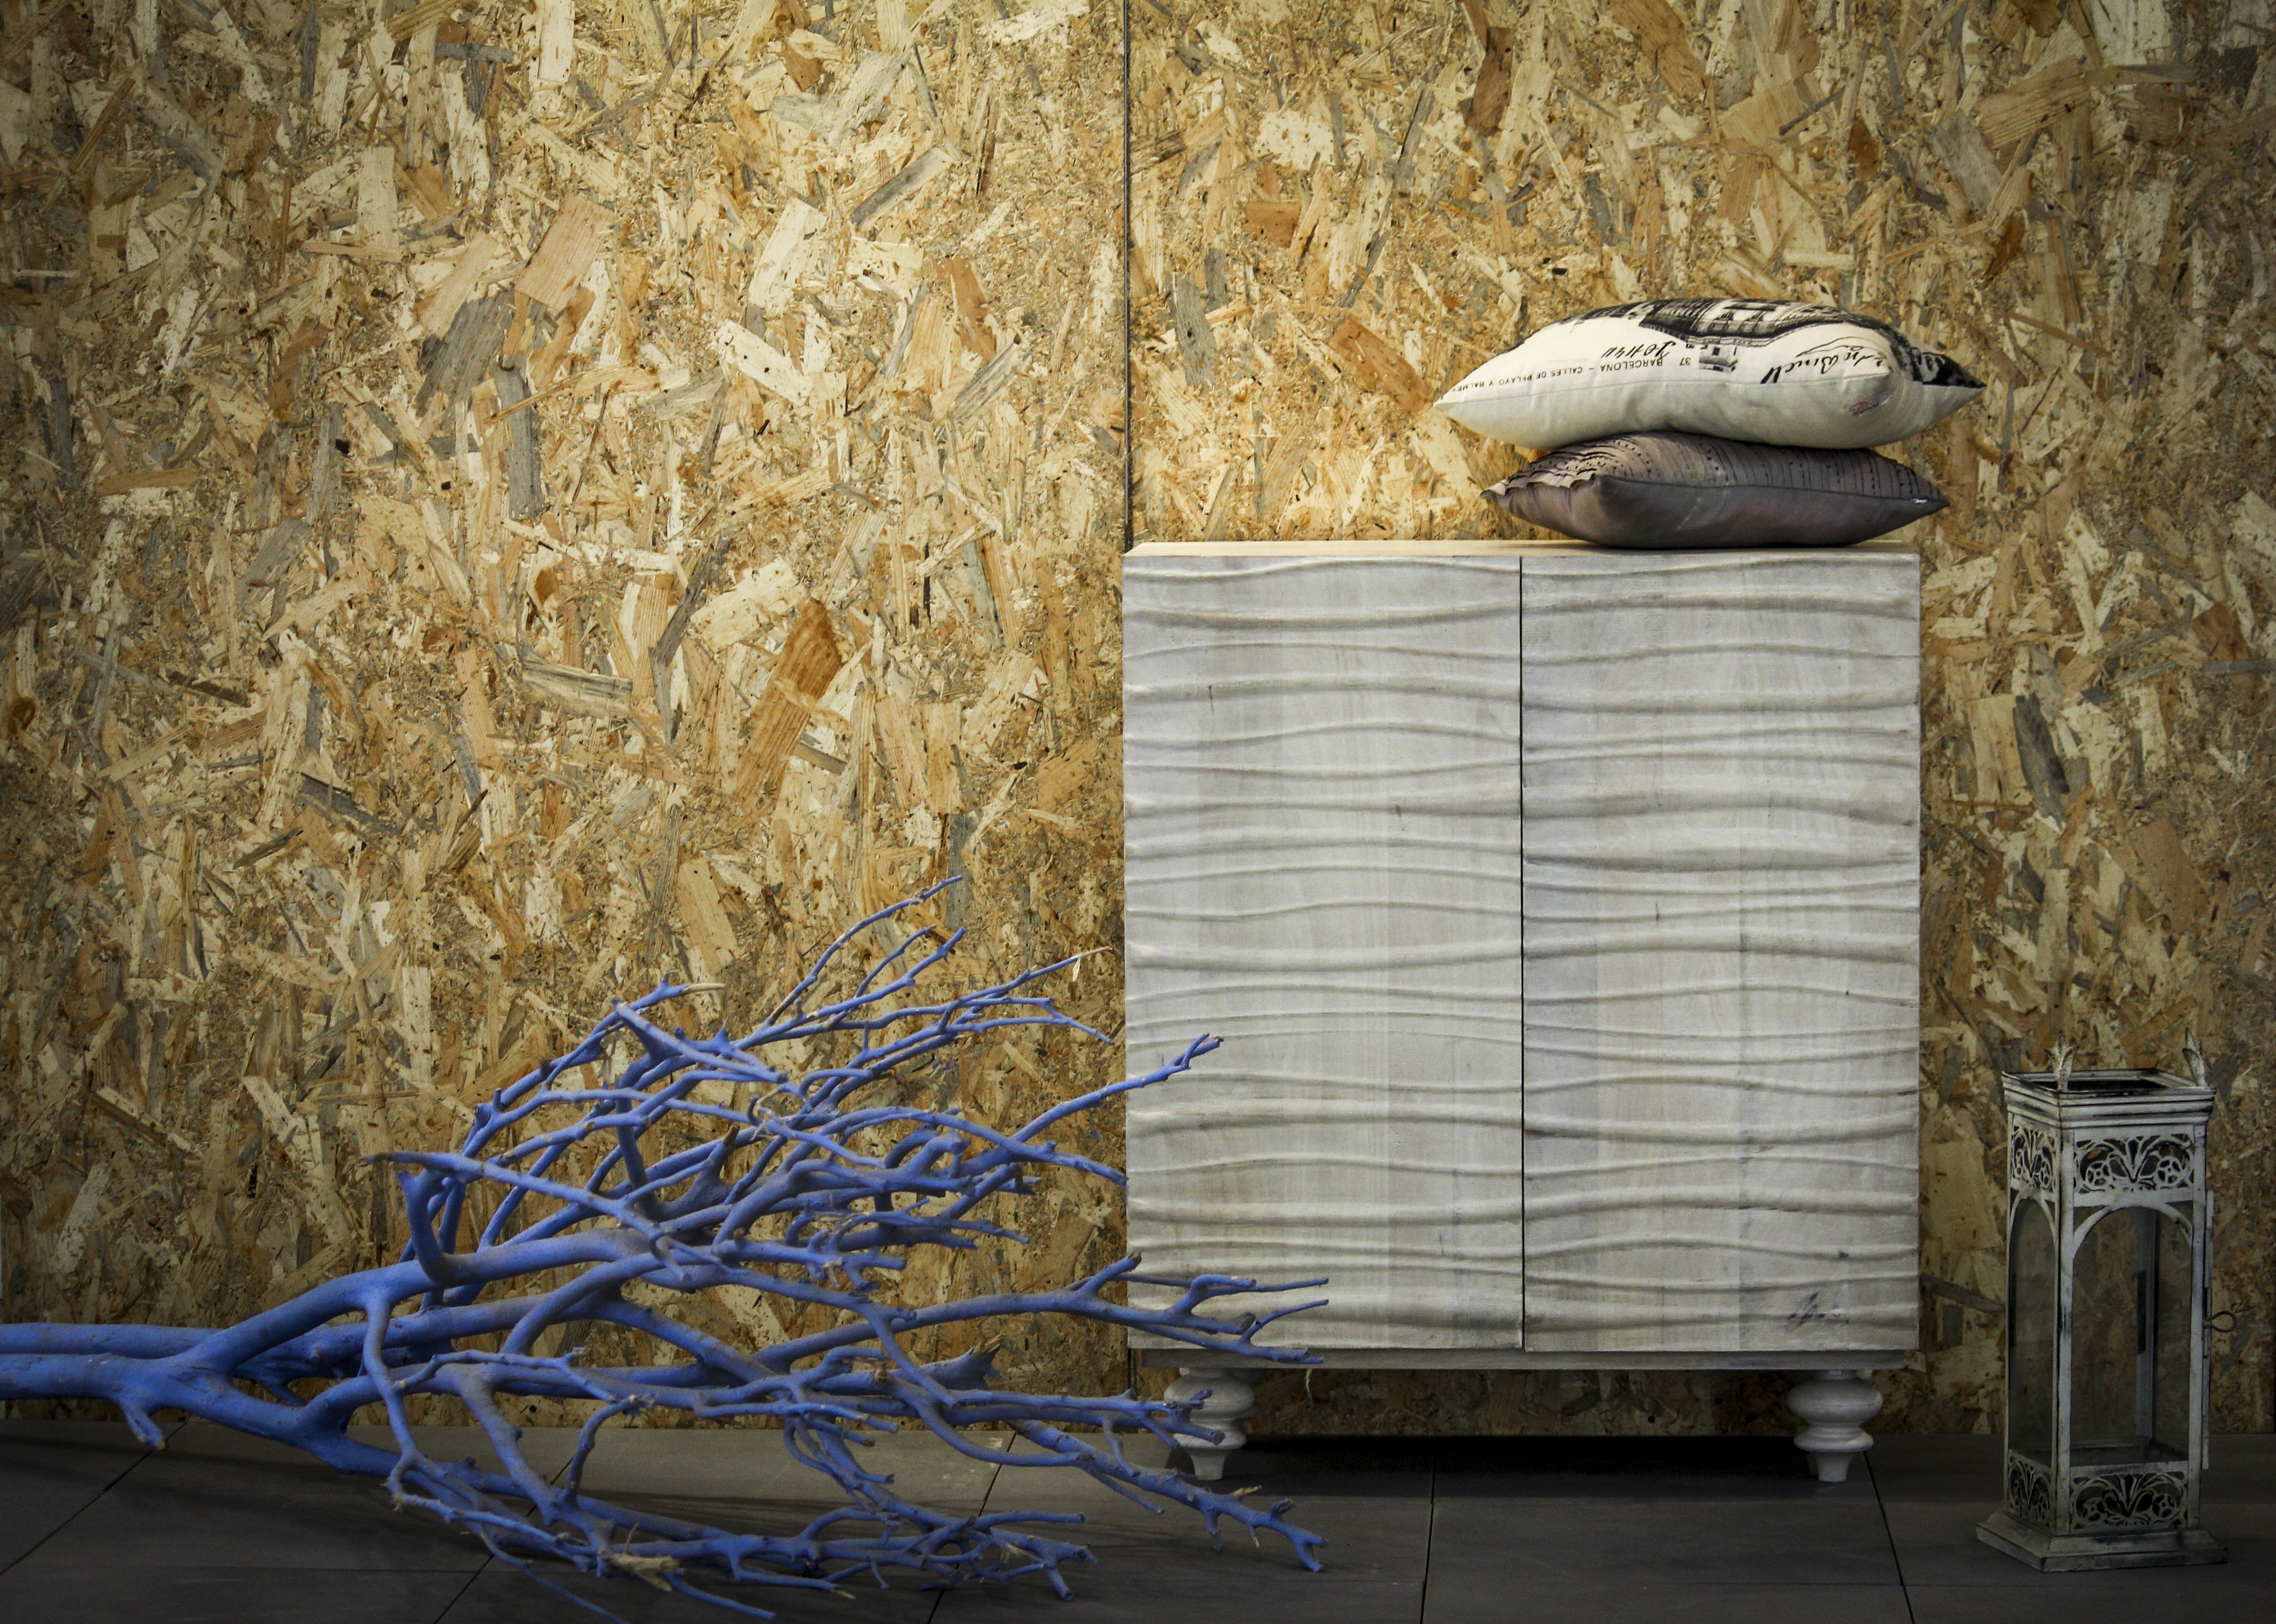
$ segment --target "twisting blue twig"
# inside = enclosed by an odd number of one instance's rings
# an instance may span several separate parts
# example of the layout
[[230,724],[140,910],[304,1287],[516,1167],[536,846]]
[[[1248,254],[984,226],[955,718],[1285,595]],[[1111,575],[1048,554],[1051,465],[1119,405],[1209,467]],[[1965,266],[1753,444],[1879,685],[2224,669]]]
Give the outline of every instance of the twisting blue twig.
[[[770,1616],[705,1585],[726,1582],[826,1589],[855,1574],[911,1573],[933,1584],[1040,1574],[1063,1596],[1062,1566],[1090,1552],[1039,1529],[1081,1519],[1054,1513],[948,1514],[906,1500],[854,1453],[873,1431],[914,1423],[992,1463],[1074,1466],[1134,1499],[1148,1494],[1288,1542],[1308,1568],[1321,1541],[1265,1506],[1130,1463],[1117,1431],[1218,1436],[1192,1423],[1193,1405],[1137,1398],[1032,1394],[995,1389],[990,1345],[947,1359],[919,1359],[911,1339],[951,1325],[1052,1313],[1171,1338],[1218,1357],[1307,1364],[1309,1355],[1255,1341],[1264,1326],[1313,1302],[1220,1318],[1206,1311],[1221,1299],[1303,1289],[1219,1276],[1162,1280],[1127,1256],[1069,1286],[925,1305],[879,1295],[919,1252],[1022,1237],[977,1215],[990,1196],[1025,1193],[1031,1173],[1052,1166],[1120,1183],[1119,1172],[1043,1136],[1072,1116],[1181,1072],[1218,1044],[1203,1036],[1167,1066],[1073,1098],[1008,1131],[880,1097],[882,1086],[957,1045],[1014,1028],[1058,1028],[1107,1041],[1031,989],[1070,960],[944,998],[917,985],[962,939],[912,933],[835,1001],[807,1006],[857,935],[930,899],[939,886],[864,920],[829,945],[767,1021],[745,1036],[694,1039],[651,1018],[687,990],[670,984],[611,1009],[580,1043],[486,1101],[455,1153],[398,1152],[410,1241],[400,1263],[339,1278],[233,1326],[211,1330],[49,1324],[0,1325],[0,1399],[81,1397],[113,1401],[147,1446],[163,1446],[153,1413],[171,1408],[302,1448],[337,1468],[383,1478],[397,1499],[478,1536],[497,1556],[546,1582],[532,1559],[556,1559],[592,1575],[628,1575],[755,1616]],[[603,1423],[650,1408],[780,1423],[793,1456],[836,1481],[849,1503],[783,1537],[737,1534],[594,1499],[581,1489],[584,1466]],[[737,1347],[679,1320],[661,1304],[728,1286],[829,1313],[830,1325],[771,1347]],[[498,1400],[511,1394],[594,1403],[560,1483],[531,1469]],[[487,1433],[504,1469],[429,1460],[413,1442],[406,1400],[421,1394],[456,1397]],[[641,1367],[588,1364],[580,1347],[539,1353],[545,1332],[579,1321],[621,1326],[661,1344],[659,1362]],[[373,1405],[390,1419],[393,1450],[351,1438],[350,1421]],[[960,1434],[977,1427],[1011,1428],[1026,1444],[1016,1455],[980,1449]],[[794,1044],[852,1051],[802,1073],[769,1061]],[[1168,1307],[1134,1309],[1119,1299],[1133,1280],[1176,1288]],[[495,1204],[469,1241],[467,1219],[484,1186]],[[292,1383],[328,1384],[299,1398]]]

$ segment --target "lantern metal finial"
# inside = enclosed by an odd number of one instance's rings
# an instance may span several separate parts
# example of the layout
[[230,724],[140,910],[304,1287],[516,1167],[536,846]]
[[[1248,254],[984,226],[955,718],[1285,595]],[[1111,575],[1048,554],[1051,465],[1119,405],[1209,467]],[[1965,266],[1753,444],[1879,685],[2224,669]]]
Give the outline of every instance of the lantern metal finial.
[[2001,1075],[2008,1125],[2007,1338],[2004,1506],[1979,1528],[1984,1541],[2043,1570],[2060,1571],[2223,1561],[2227,1552],[2197,1524],[2200,1475],[2206,1460],[2211,1202],[2205,1174],[2206,1132],[2214,1097],[2194,1038],[2184,1048],[2194,1080],[2158,1070],[2077,1070],[2068,1044],[2054,1049],[2048,1071]]

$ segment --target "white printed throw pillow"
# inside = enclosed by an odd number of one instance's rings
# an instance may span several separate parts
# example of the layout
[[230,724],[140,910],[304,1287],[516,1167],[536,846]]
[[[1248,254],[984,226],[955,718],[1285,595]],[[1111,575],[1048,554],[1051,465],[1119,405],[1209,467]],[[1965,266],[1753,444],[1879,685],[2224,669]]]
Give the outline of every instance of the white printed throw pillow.
[[1569,317],[1542,328],[1455,385],[1437,406],[1457,423],[1488,436],[1542,451],[1623,433],[1672,430],[1763,444],[1831,449],[1855,449],[1891,444],[1916,434],[1976,398],[1984,385],[1948,356],[1920,348],[1885,323],[1822,305],[1741,300],[1675,299],[1613,307]]

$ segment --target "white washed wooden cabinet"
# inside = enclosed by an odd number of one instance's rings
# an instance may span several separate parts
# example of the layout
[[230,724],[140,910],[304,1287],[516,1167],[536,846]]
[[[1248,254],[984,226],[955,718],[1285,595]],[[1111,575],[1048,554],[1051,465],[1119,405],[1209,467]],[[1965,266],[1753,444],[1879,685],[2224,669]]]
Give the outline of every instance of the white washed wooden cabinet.
[[[1917,1332],[1918,558],[1894,544],[1816,552],[1643,554],[1512,543],[1142,545],[1125,558],[1127,1047],[1134,1072],[1162,1063],[1202,1031],[1225,1040],[1188,1074],[1129,1100],[1129,1237],[1152,1271],[1328,1279],[1325,1305],[1273,1328],[1334,1365],[1385,1368],[1771,1368],[1817,1372],[1794,1398],[1821,1476],[1844,1471],[1879,1400],[1859,1372],[1900,1364]],[[1157,1342],[1140,1351],[1213,1393],[1202,1418],[1237,1432],[1251,1396],[1241,1374]]]

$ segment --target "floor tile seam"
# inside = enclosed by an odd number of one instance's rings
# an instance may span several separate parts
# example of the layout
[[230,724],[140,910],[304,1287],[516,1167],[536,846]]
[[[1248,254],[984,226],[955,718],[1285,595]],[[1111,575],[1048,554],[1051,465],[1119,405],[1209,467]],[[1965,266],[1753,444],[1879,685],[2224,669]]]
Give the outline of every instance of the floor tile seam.
[[493,1558],[482,1567],[467,1575],[465,1581],[439,1611],[435,1613],[427,1624],[443,1624],[449,1615],[467,1597],[481,1576],[497,1563]]
[[[1790,1480],[1781,1486],[1750,1491],[1690,1489],[1670,1491],[1641,1487],[1627,1497],[1739,1503],[1749,1503],[1780,1499],[1821,1503],[1879,1498],[1854,1485],[1817,1485],[1803,1480]],[[1433,1490],[1438,1498],[1453,1499],[1483,1498],[1520,1498],[1515,1496],[1492,1494],[1468,1485],[1440,1484]],[[1527,1494],[1521,1498],[1569,1499],[1621,1498],[1620,1494],[1609,1489],[1572,1492]]]
[[[373,1575],[475,1575],[489,1570],[489,1563],[471,1567],[397,1563],[365,1564],[348,1562],[293,1563],[247,1560],[174,1561],[106,1558],[102,1564],[106,1571],[123,1573],[258,1573]],[[69,1565],[71,1571],[82,1570],[87,1564],[77,1561]],[[24,1565],[21,1558],[6,1571]]]
[[[1618,1505],[1692,1507],[1744,1508],[1878,1506],[1879,1501],[1857,1494],[1823,1498],[1742,1498],[1598,1494],[1562,1496],[1456,1494],[1437,1497],[1434,1504],[1460,1504],[1532,1505],[1566,1506]],[[1905,1502],[1925,1504],[1938,1502]]]
[[[970,1514],[976,1516],[986,1514],[1003,1471],[1003,1463],[1000,1458],[990,1464],[987,1480],[977,1498],[977,1508]],[[949,1591],[949,1586],[930,1590],[931,1605],[925,1610],[925,1624],[932,1624],[937,1620]]]
[[[1410,1590],[1423,1582],[1419,1579],[1339,1579],[1332,1574],[1308,1574],[1299,1567],[1282,1574],[1280,1578],[1309,1590]],[[1098,1567],[1086,1567],[1070,1575],[1070,1582],[1083,1579],[1111,1579],[1111,1569],[1102,1563]],[[1188,1574],[1186,1579],[1206,1579],[1206,1574]],[[1016,1579],[1010,1583],[1028,1584],[1028,1579]],[[1081,1591],[1081,1585],[1076,1585],[1076,1596]],[[1039,1579],[1035,1583],[1048,1583]]]
[[[0,1575],[4,1575],[28,1559],[50,1541],[65,1531],[72,1523],[90,1511],[129,1476],[158,1455],[161,1451],[145,1448],[141,1453],[130,1459],[79,1507],[30,1546],[5,1563],[0,1563]],[[174,1423],[162,1428],[163,1437],[169,1439],[185,1423]]]
[[[2074,1573],[2045,1574],[2027,1569],[2021,1563],[2013,1577],[1993,1578],[1955,1577],[1916,1581],[1907,1588],[1914,1591],[1954,1589],[2067,1597],[2081,1603],[2157,1595],[2169,1596],[2177,1603],[2185,1597],[2214,1598],[2243,1593],[2271,1594],[2272,1583],[2265,1573],[2240,1575],[2236,1563]],[[2110,1582],[2110,1573],[2185,1574],[2194,1575],[2182,1580]],[[2171,1588],[2159,1591],[2161,1582]]]
[[1896,1579],[1703,1579],[1688,1573],[1683,1579],[1573,1579],[1547,1582],[1564,1584],[1574,1590],[1589,1590],[1617,1582],[1622,1590],[1904,1590],[1903,1581]]
[[1889,1548],[1891,1560],[1903,1594],[1907,1616],[1911,1624],[1918,1624],[1917,1610],[1914,1606],[1910,1585],[1907,1578],[1904,1555],[1898,1544],[1890,1516],[1887,1501],[1882,1493],[1878,1476],[1869,1455],[1863,1464],[1866,1482],[1872,1491],[1873,1503]]
[[1430,1570],[1434,1551],[1438,1503],[1439,1462],[1435,1450],[1430,1459],[1429,1479],[1430,1510],[1425,1521],[1425,1536],[1418,1581],[1415,1613],[1416,1624],[1422,1624],[1428,1618]]
[[[1771,1579],[1756,1578],[1741,1580],[1639,1579],[1614,1575],[1594,1578],[1545,1579],[1523,1582],[1528,1592],[1593,1592],[1616,1589],[1621,1593],[1683,1593],[1754,1590],[1824,1591],[1827,1590],[1895,1591],[1905,1588],[1894,1581]],[[1947,1588],[1996,1588],[1983,1586]]]
[[1899,1581],[1856,1578],[1759,1577],[1718,1579],[1690,1576],[1662,1579],[1629,1577],[1624,1571],[1593,1578],[1536,1579],[1524,1582],[1529,1589],[1599,1590],[1615,1586],[1622,1591],[1717,1592],[1766,1588],[1806,1590],[1855,1590],[1900,1592],[1907,1588]]

